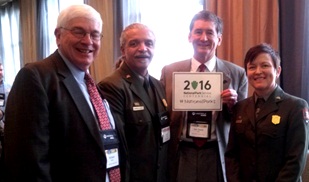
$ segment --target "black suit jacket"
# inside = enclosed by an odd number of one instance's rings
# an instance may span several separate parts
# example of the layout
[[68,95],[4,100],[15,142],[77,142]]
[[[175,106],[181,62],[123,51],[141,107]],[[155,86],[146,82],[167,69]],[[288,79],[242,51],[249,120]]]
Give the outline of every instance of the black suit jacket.
[[86,100],[75,79],[57,51],[50,56],[42,61],[28,64],[19,71],[11,90],[8,100],[6,111],[5,142],[4,152],[7,181],[42,181],[46,182],[51,181],[95,181],[100,182],[105,181],[106,173],[106,159],[103,144],[100,137],[98,128],[91,110]]
[[156,102],[151,101],[146,92],[140,79],[137,74],[131,71],[125,62],[124,62],[120,68],[118,69],[111,75],[99,83],[99,87],[103,92],[104,97],[107,99],[113,112],[117,128],[122,135],[125,136],[124,142],[125,140],[126,153],[122,154],[127,158],[127,162],[122,164],[122,178],[126,177],[126,181],[135,181],[151,182],[155,181],[162,182],[166,181],[167,165],[167,144],[160,145],[160,141],[161,133],[160,124],[157,118],[157,113],[166,111],[165,94],[160,82],[154,78],[150,76],[150,81],[153,85],[154,92],[156,96]]
[[292,96],[286,93],[278,86],[275,90],[269,97],[259,112],[259,116],[255,119],[255,100],[253,96],[237,103],[235,110],[235,115],[231,127],[229,141],[226,153],[226,163],[228,182],[241,181],[245,182],[252,181],[255,176],[256,181],[264,182],[279,181],[293,182],[301,182],[301,175],[305,167],[307,154],[309,133],[308,114],[308,105],[305,100]]

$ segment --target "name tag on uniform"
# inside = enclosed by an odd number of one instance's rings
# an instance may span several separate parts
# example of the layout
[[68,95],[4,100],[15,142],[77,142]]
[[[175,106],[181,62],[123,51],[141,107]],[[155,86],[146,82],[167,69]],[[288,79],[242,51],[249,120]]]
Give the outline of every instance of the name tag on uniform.
[[133,111],[139,111],[144,110],[144,106],[134,106],[133,109]]

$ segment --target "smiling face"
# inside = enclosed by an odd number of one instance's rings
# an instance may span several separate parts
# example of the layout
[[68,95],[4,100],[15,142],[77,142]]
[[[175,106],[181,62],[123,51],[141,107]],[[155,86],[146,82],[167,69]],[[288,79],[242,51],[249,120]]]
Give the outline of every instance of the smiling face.
[[[66,27],[62,28],[56,28],[55,32],[58,48],[65,57],[74,65],[81,70],[86,71],[99,53],[100,45],[100,40],[92,40],[89,33],[101,33],[101,27],[99,22],[94,20],[95,19],[90,19],[81,17],[71,19],[67,22]],[[83,38],[79,38],[73,35],[71,31],[69,31],[73,29],[80,29],[88,33]]]
[[153,57],[155,42],[155,37],[153,33],[149,29],[145,28],[135,28],[128,30],[126,33],[126,38],[125,43],[121,46],[122,55],[125,61],[130,68],[139,74],[143,76],[147,74],[147,69]]
[[204,63],[211,59],[215,54],[217,48],[221,43],[222,39],[222,35],[216,31],[216,26],[214,22],[210,21],[200,20],[196,20],[190,33],[188,39],[189,37],[189,42],[192,43],[194,50],[194,58],[199,61],[199,62]]
[[276,69],[274,65],[274,61],[273,61],[271,56],[267,53],[261,53],[252,61],[247,63],[246,67],[247,71],[247,75],[249,83],[255,90],[258,96],[263,96],[267,95],[273,91],[275,89],[276,85],[276,80],[277,80],[279,76],[281,71],[281,67],[279,65],[277,69]]

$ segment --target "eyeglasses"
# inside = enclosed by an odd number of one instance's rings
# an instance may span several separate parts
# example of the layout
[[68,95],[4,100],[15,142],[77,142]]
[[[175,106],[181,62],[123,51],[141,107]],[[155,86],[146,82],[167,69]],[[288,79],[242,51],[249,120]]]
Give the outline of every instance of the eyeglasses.
[[77,38],[81,39],[85,37],[88,33],[89,34],[92,40],[94,41],[98,41],[104,36],[101,33],[97,32],[90,32],[90,33],[85,31],[84,29],[80,28],[74,28],[70,29],[62,27],[59,27],[65,30],[70,31],[71,34]]

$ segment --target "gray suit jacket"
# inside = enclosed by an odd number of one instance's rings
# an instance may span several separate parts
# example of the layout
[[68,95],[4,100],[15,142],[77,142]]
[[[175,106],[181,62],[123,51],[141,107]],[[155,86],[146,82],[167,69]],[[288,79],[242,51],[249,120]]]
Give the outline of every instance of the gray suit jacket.
[[[178,155],[177,157],[179,143],[181,134],[185,120],[185,112],[179,111],[172,111],[172,86],[173,72],[189,72],[191,69],[191,59],[186,60],[170,64],[162,69],[161,81],[165,88],[168,105],[168,109],[170,113],[171,125],[171,139],[169,147],[169,155],[168,155],[170,163],[169,169],[172,182],[176,179],[177,174],[178,160]],[[216,66],[217,72],[223,72],[223,85],[224,89],[230,88],[236,90],[238,96],[238,100],[246,99],[248,90],[248,84],[246,75],[244,69],[236,65],[226,61],[217,58]],[[226,106],[223,106],[223,111],[219,111],[216,124],[216,132],[217,138],[219,145],[220,157],[222,165],[222,169],[225,177],[225,166],[224,155],[228,140],[228,136],[230,127],[230,121],[229,114],[227,110]]]
[[6,108],[5,144],[4,151],[4,160],[6,169],[5,173],[8,181],[95,181],[100,182],[105,181],[106,173],[106,160],[104,148],[94,116],[86,100],[75,79],[57,51],[45,59],[34,63],[28,64],[19,71],[11,90]]

